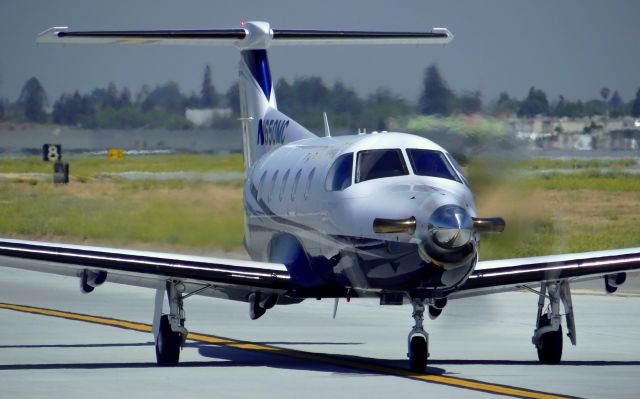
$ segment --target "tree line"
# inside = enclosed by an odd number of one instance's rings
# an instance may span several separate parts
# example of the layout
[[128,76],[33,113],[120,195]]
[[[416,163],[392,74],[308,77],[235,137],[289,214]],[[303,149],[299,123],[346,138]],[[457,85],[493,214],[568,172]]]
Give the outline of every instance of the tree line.
[[617,90],[612,91],[605,86],[599,91],[600,98],[593,99],[585,102],[581,100],[571,101],[560,95],[556,101],[550,101],[543,90],[531,87],[526,97],[521,100],[513,98],[506,92],[501,93],[496,101],[487,106],[483,105],[481,93],[477,91],[467,91],[457,95],[449,87],[441,75],[436,65],[431,65],[426,69],[423,84],[423,89],[418,106],[419,113],[426,115],[440,115],[447,116],[459,113],[465,114],[480,113],[485,113],[495,116],[506,116],[533,117],[537,115],[574,118],[587,116],[604,115],[612,117],[631,116],[640,117],[640,88],[638,88],[634,99],[628,102],[624,101]]
[[[511,116],[528,117],[539,115],[573,118],[596,115],[640,117],[640,87],[633,100],[625,102],[617,91],[604,87],[599,92],[599,98],[587,101],[571,101],[562,96],[551,102],[543,90],[532,87],[525,98],[517,99],[502,91],[496,101],[485,104],[480,91],[464,91],[458,94],[450,88],[435,64],[425,69],[421,95],[416,105],[384,88],[380,88],[364,98],[339,80],[329,87],[320,77],[304,77],[289,81],[281,78],[275,85],[280,109],[304,125],[313,128],[322,128],[322,111],[329,114],[332,126],[349,129],[367,128],[377,130],[385,130],[392,118],[410,117],[417,114],[447,116],[461,114],[465,115],[481,113],[499,117]],[[127,88],[118,88],[113,82],[105,88],[97,88],[88,93],[64,93],[50,105],[45,90],[37,78],[33,77],[26,82],[17,101],[0,100],[0,121],[46,123],[93,128],[156,128],[185,129],[194,127],[185,117],[186,108],[230,108],[230,113],[214,120],[215,127],[236,127],[239,114],[238,82],[234,83],[226,92],[219,92],[212,83],[210,66],[205,66],[200,93],[183,94],[176,82],[170,82],[151,88],[145,84],[135,95]]]

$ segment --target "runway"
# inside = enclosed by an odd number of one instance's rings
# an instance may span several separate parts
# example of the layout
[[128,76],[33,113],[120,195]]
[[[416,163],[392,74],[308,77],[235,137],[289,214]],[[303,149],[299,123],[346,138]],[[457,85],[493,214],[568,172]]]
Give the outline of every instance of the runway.
[[521,292],[452,301],[438,320],[425,323],[430,335],[430,365],[427,375],[413,375],[406,370],[406,337],[411,325],[411,307],[382,307],[370,300],[341,301],[336,320],[332,319],[332,300],[306,301],[299,305],[275,307],[257,321],[248,320],[248,304],[194,297],[186,301],[187,326],[193,335],[182,353],[180,368],[156,368],[152,336],[147,331],[152,317],[154,291],[112,284],[100,287],[90,295],[81,294],[76,279],[0,268],[0,365],[3,397],[21,398],[56,397],[148,397],[152,395],[191,397],[214,396],[228,398],[253,396],[287,398],[364,397],[421,397],[478,398],[503,396],[543,398],[574,397],[601,398],[636,398],[640,387],[640,297],[635,296],[638,284],[633,278],[625,291],[633,296],[574,295],[579,346],[572,347],[566,338],[563,363],[557,366],[539,366],[531,340],[538,297]]

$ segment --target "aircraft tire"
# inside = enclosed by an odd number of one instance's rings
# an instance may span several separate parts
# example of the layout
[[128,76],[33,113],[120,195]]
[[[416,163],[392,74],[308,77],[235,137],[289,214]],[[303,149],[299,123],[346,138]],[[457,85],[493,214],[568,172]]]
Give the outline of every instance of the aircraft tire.
[[[541,364],[557,364],[561,361],[563,346],[563,338],[562,327],[560,326],[558,330],[545,333],[540,337],[540,341],[536,346],[538,357]],[[546,326],[551,324],[551,322],[547,315],[543,315],[540,320],[539,326],[541,327]]]
[[410,355],[409,359],[411,371],[418,373],[424,373],[426,370],[428,351],[426,340],[422,337],[418,336],[414,336],[411,340],[410,345]]
[[172,331],[169,320],[168,315],[163,315],[161,318],[159,330],[155,344],[157,364],[161,366],[173,366],[177,365],[179,361],[181,341],[181,333]]

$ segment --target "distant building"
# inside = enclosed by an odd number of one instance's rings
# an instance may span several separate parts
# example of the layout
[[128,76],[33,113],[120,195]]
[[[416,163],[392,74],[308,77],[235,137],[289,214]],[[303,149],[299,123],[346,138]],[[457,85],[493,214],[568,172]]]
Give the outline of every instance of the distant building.
[[626,128],[615,130],[610,132],[610,136],[609,149],[614,150],[637,150],[639,149],[638,145],[640,141],[640,129],[636,128]]
[[526,142],[531,146],[546,149],[585,150],[639,150],[640,138],[640,127],[636,125],[635,120],[629,117],[617,118],[612,119],[605,116],[597,116],[571,119],[538,116],[534,118],[520,119],[511,122],[508,127],[508,131],[513,134],[519,139]]

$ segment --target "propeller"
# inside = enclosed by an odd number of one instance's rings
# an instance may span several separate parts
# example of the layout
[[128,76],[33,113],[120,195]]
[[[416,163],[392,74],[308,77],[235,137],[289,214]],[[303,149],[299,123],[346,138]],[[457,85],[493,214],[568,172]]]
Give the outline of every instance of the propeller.
[[[415,233],[416,227],[416,220],[414,216],[403,219],[394,219],[376,218],[373,223],[373,229],[374,233],[406,233],[411,235]],[[479,233],[500,233],[504,231],[506,224],[505,219],[498,217],[492,217],[488,218],[472,218],[473,224],[473,230]]]
[[505,220],[499,217],[485,218],[472,218],[464,208],[453,204],[439,206],[430,216],[427,223],[421,224],[420,231],[416,234],[417,222],[414,216],[402,219],[394,219],[376,218],[373,223],[373,232],[378,233],[407,233],[420,241],[418,245],[420,256],[423,260],[440,264],[445,269],[452,269],[469,263],[471,257],[477,253],[477,239],[476,234],[485,233],[501,233],[505,228]]
[[492,217],[490,218],[472,218],[473,222],[473,227],[476,232],[481,233],[500,233],[504,231],[506,224],[505,219],[498,217]]
[[416,220],[414,216],[404,219],[392,219],[376,218],[373,223],[373,231],[376,233],[406,233],[411,235],[415,233],[416,227]]

